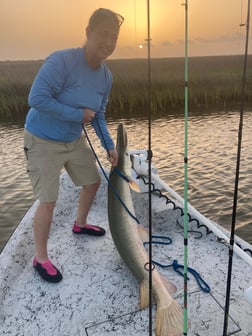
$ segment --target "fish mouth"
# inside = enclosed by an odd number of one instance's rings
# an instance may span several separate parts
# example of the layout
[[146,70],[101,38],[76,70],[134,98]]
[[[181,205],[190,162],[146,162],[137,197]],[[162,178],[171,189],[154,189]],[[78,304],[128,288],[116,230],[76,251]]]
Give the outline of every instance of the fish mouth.
[[126,129],[123,123],[121,123],[118,125],[117,134],[117,150],[119,154],[125,154],[125,151],[127,151],[127,143],[128,145],[127,134]]
[[118,154],[118,168],[123,172],[125,176],[130,176],[131,174],[131,166],[132,166],[128,149],[127,144],[128,146],[127,133],[126,128],[123,123],[118,124],[117,133],[117,142],[116,147]]

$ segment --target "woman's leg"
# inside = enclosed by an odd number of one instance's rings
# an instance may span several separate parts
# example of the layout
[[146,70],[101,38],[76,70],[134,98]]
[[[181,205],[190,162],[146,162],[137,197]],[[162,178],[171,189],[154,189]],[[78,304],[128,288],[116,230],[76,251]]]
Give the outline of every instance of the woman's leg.
[[43,262],[47,260],[48,260],[47,245],[49,234],[53,216],[54,207],[56,202],[40,202],[36,210],[35,214],[33,227],[35,244],[35,251],[36,249],[35,255],[38,262]]
[[97,182],[97,183],[89,185],[83,187],[80,193],[79,199],[79,203],[77,216],[77,220],[78,226],[83,227],[87,224],[87,217],[90,209],[93,203],[95,196],[101,182]]

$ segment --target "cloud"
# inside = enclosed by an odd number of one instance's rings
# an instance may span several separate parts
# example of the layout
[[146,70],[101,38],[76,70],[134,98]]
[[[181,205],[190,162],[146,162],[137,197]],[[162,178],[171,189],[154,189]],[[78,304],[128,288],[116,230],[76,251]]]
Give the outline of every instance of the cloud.
[[[245,40],[245,35],[239,32],[236,32],[232,34],[219,35],[221,36],[207,38],[203,37],[198,37],[191,39],[189,39],[189,43],[192,44],[200,43],[203,44],[207,44],[226,43],[241,41]],[[182,45],[186,42],[182,39],[179,39],[173,42],[172,42],[168,40],[164,41],[161,42],[161,46],[164,47],[171,47],[175,45]],[[251,36],[250,39],[252,38]]]
[[164,41],[160,44],[164,47],[170,47],[174,44],[169,41]]
[[239,32],[234,32],[236,33],[223,35],[217,37],[211,38],[205,38],[199,37],[195,38],[189,42],[196,43],[205,43],[209,44],[216,43],[224,43],[235,42],[244,40],[244,34],[243,34]]

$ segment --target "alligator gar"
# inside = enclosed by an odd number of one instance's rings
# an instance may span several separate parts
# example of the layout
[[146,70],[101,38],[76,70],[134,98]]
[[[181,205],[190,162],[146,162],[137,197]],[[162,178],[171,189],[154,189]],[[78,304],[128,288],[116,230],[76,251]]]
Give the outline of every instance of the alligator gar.
[[[149,272],[145,267],[149,262],[149,257],[144,247],[141,233],[142,227],[138,223],[135,217],[134,208],[128,178],[122,178],[131,176],[131,162],[127,147],[127,134],[124,124],[119,124],[117,132],[117,149],[119,156],[117,167],[111,169],[109,180],[108,193],[108,215],[111,234],[115,245],[122,259],[129,269],[137,278],[140,283],[140,308],[143,309],[149,306]],[[183,333],[183,311],[180,305],[172,298],[171,294],[175,292],[173,284],[159,274],[156,268],[151,271],[152,277],[152,291],[154,299],[157,305],[156,314],[156,336],[181,336]]]

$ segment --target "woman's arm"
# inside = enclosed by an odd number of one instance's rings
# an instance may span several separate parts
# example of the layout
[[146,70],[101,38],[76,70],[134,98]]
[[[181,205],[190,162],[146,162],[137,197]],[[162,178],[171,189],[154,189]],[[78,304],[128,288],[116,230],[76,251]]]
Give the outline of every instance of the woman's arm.
[[83,109],[79,108],[75,108],[61,103],[56,99],[57,94],[63,89],[66,81],[67,77],[68,70],[64,60],[63,56],[56,52],[51,55],[47,58],[42,66],[39,71],[34,81],[29,94],[28,101],[29,105],[39,111],[39,112],[52,115],[54,118],[67,121],[71,121],[82,122],[84,113]]

